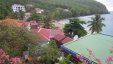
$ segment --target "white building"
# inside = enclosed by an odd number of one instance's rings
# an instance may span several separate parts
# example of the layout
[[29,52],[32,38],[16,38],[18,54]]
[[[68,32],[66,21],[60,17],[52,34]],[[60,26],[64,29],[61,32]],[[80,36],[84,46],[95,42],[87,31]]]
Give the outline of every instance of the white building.
[[44,10],[39,8],[35,8],[36,12],[36,13],[40,13],[44,12]]
[[30,16],[31,18],[31,13],[30,12],[26,12],[28,13],[25,13],[25,16],[24,20],[27,20]]
[[25,8],[26,7],[20,4],[15,4],[13,5],[12,6],[13,12],[19,12],[20,10],[24,12],[26,11]]

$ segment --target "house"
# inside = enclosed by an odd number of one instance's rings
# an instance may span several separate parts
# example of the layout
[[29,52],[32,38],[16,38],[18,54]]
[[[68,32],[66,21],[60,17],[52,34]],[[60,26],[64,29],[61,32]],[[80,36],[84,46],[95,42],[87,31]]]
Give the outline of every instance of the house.
[[20,27],[24,24],[22,22],[24,21],[12,19],[4,19],[6,20],[2,20],[0,23],[0,24],[8,26],[13,26]]
[[26,12],[28,13],[25,13],[25,19],[23,20],[27,20],[30,16],[31,18],[31,13],[30,12]]
[[13,4],[12,7],[13,12],[19,12],[20,10],[24,12],[26,11],[25,8],[26,7],[20,4]]
[[25,6],[29,7],[33,7],[33,5],[32,4],[28,4]]
[[41,40],[45,42],[49,42],[51,38],[52,38],[58,34],[64,35],[64,32],[60,29],[57,28],[53,29],[40,28],[36,29],[32,29],[33,32],[37,33],[40,39]]
[[73,39],[64,35],[58,34],[52,38],[56,41],[57,46],[60,47],[62,45],[71,41],[73,41]]
[[69,9],[64,9],[63,11],[67,12],[71,11]]
[[31,29],[37,29],[38,27],[38,23],[35,21],[26,22],[28,21],[22,21],[24,22],[20,22],[22,23],[22,27],[23,27],[27,28],[30,32]]
[[21,27],[24,27],[27,28],[30,32],[31,28],[30,22],[23,21],[22,23],[21,21],[22,25]]
[[30,32],[31,29],[37,29],[38,27],[38,23],[35,21],[31,21],[29,22],[21,20],[11,19],[4,19],[6,20],[2,20],[0,23],[0,24],[10,26],[23,27],[27,28]]
[[36,13],[40,13],[44,12],[44,10],[39,8],[35,8],[36,12]]
[[108,57],[113,57],[112,55],[113,54],[109,52],[113,51],[113,37],[108,35],[102,34],[91,34],[93,35],[88,35],[79,39],[78,40],[69,42],[65,44],[61,45],[61,49],[64,50],[62,51],[72,55],[72,57],[74,60],[75,62],[77,60],[82,62],[86,62],[86,64],[107,64],[106,61],[107,60],[108,61],[112,61],[113,58],[108,60]]
[[31,30],[32,29],[37,29],[39,26],[39,24],[35,21],[30,21]]

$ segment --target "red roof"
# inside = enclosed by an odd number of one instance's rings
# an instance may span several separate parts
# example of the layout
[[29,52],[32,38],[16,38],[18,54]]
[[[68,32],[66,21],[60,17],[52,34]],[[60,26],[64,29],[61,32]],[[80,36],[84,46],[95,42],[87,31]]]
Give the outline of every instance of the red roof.
[[1,23],[0,21],[0,24],[4,25],[11,26],[21,27],[23,23],[22,22],[24,21],[13,19],[5,19],[4,21],[3,19]]
[[61,35],[59,34],[54,37],[55,40],[60,41],[64,39],[65,37],[65,35]]
[[64,35],[61,35],[59,34],[57,35],[53,38],[57,41],[59,41],[57,42],[62,44],[67,43],[73,40],[73,39]]
[[38,34],[39,29],[32,29],[32,32],[36,33],[39,38],[39,40],[45,42],[49,41],[48,38],[47,38],[43,35],[39,33]]
[[30,24],[33,25],[37,25],[39,24],[35,21],[30,21]]
[[65,38],[65,39],[60,42],[63,44],[67,43],[73,40],[72,38],[68,37]]
[[37,33],[40,40],[45,42],[49,41],[50,31],[47,29],[41,28],[37,28],[39,29],[32,29],[33,32]]
[[29,22],[23,22],[23,26],[26,27],[31,23]]
[[49,40],[51,36],[51,29],[40,28],[38,31],[38,33],[39,33]]
[[42,34],[38,34],[38,36],[40,40],[41,41],[46,42],[50,40],[43,35]]
[[38,33],[42,36],[39,37],[49,41],[50,39],[51,38],[57,35],[58,34],[64,35],[63,31],[59,29],[49,29],[43,28],[40,28],[36,29],[32,29],[33,31],[34,32]]
[[65,35],[64,34],[63,30],[56,28],[58,29],[51,29],[51,34],[53,37],[59,34],[61,35]]

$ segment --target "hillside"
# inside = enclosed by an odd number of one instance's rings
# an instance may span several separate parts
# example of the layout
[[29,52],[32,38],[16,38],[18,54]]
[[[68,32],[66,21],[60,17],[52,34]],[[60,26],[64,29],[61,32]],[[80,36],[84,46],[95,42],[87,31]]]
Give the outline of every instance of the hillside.
[[[1,7],[0,12],[1,10],[0,14],[0,18],[2,18],[1,14],[2,15],[5,15],[3,14],[7,12],[8,13],[11,11],[7,11],[10,9],[11,5],[16,3],[19,4],[25,4],[23,5],[28,4],[32,4],[36,7],[45,9],[47,12],[47,13],[50,12],[51,14],[51,11],[55,13],[54,16],[55,14],[56,18],[66,18],[75,16],[79,16],[86,15],[95,14],[100,13],[98,14],[108,13],[108,11],[104,5],[94,0],[7,0],[9,1],[5,0],[0,0],[0,9]],[[70,11],[68,12],[64,11],[64,9],[68,9]],[[9,14],[4,14],[7,15]]]
[[75,11],[75,9],[77,13],[78,12],[82,13],[82,12],[91,14],[94,13],[106,13],[107,11],[106,7],[102,4],[94,0],[30,0],[28,1],[33,3],[38,7],[39,7],[47,9],[52,9],[57,7],[68,8]]

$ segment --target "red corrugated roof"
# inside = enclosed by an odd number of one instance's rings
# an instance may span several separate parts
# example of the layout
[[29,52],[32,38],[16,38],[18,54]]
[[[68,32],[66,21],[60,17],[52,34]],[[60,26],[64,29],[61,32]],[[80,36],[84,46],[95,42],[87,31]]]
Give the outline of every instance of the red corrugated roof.
[[73,40],[73,39],[69,37],[64,37],[66,38],[62,40],[61,43],[64,44],[69,42]]
[[51,30],[49,29],[44,28],[40,28],[38,31],[38,33],[42,34],[45,38],[49,39],[51,35]]
[[53,38],[58,41],[59,41],[59,42],[65,38],[65,35],[62,35],[58,34]]
[[50,31],[46,29],[42,28],[37,28],[39,29],[32,29],[32,31],[38,34],[40,40],[43,41],[47,41],[45,42],[49,41]]
[[58,43],[64,44],[65,43],[72,41],[73,39],[64,35],[61,35],[59,34],[54,37],[54,38],[57,42],[58,40]]
[[22,20],[10,19],[4,19],[6,20],[2,20],[2,22],[0,22],[2,25],[13,26],[22,27],[23,22],[22,24],[23,21]]
[[64,34],[63,30],[59,29],[51,29],[51,34],[53,37],[59,34],[61,35],[65,35]]
[[49,41],[49,39],[45,37],[45,36],[38,32],[40,30],[38,29],[32,29],[32,32],[36,33],[39,38],[39,40],[45,42]]
[[40,41],[46,42],[50,40],[44,36],[45,35],[39,34],[38,34]]
[[33,29],[33,31],[38,33],[42,36],[39,38],[43,38],[49,41],[51,37],[53,37],[58,34],[64,35],[63,31],[59,29],[49,29],[43,28],[39,28],[37,29]]

